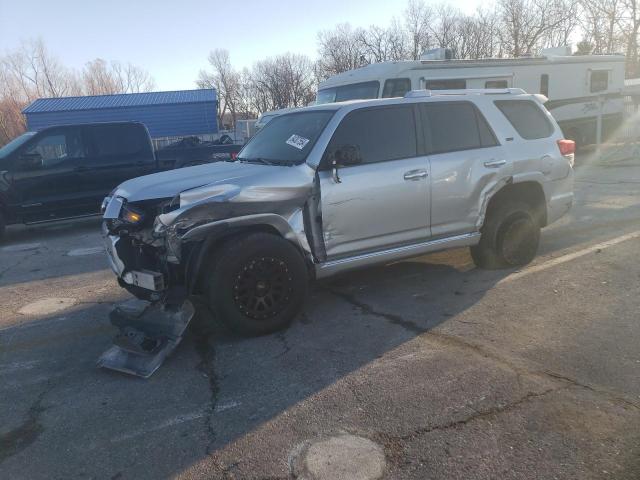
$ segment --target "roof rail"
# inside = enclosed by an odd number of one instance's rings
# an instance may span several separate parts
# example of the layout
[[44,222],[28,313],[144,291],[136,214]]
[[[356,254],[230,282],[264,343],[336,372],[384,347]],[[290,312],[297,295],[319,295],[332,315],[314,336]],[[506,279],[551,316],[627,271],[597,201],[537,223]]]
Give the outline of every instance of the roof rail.
[[474,94],[479,95],[508,94],[517,95],[526,93],[522,88],[504,88],[502,89],[462,89],[440,90],[428,90],[424,89],[420,90],[411,90],[404,95],[404,98],[412,98],[429,97],[443,95],[467,95]]

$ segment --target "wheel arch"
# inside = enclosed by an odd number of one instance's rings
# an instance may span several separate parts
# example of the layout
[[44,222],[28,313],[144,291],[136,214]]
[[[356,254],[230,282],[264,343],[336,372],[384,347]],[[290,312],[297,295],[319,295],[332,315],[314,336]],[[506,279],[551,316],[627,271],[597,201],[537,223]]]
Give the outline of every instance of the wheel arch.
[[540,183],[534,180],[527,180],[527,181],[507,183],[498,190],[490,197],[485,209],[483,217],[483,225],[498,205],[502,202],[515,200],[524,202],[531,207],[535,217],[541,227],[547,226],[547,205],[546,198],[543,187]]
[[183,247],[188,249],[185,265],[185,274],[187,286],[190,293],[201,291],[203,287],[205,267],[212,259],[215,252],[224,243],[235,237],[244,236],[254,233],[267,233],[283,238],[300,253],[311,272],[309,255],[300,241],[293,228],[283,217],[273,214],[253,215],[223,221],[215,222],[196,228],[201,229],[197,234],[183,237]]

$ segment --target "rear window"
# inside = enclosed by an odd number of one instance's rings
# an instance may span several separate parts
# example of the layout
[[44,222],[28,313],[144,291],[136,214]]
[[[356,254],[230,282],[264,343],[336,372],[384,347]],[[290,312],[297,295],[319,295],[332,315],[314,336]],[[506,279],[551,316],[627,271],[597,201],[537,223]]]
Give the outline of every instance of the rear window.
[[522,138],[529,140],[544,138],[548,137],[552,134],[554,130],[553,126],[543,111],[534,102],[527,100],[502,100],[494,102],[497,107],[504,115]]

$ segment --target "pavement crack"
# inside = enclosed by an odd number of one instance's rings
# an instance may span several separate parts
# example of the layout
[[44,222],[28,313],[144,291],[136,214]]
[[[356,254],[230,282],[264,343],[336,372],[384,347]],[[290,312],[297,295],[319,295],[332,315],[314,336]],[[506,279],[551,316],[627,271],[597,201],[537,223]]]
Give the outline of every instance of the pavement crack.
[[46,388],[37,396],[35,400],[28,409],[26,418],[21,425],[0,436],[0,463],[24,450],[36,441],[44,430],[41,420],[41,415],[47,409],[41,405],[45,397],[52,387],[48,382]]
[[276,355],[275,358],[279,358],[287,354],[291,349],[292,348],[287,339],[285,331],[281,331],[277,333],[276,333],[275,337],[280,341],[283,347],[283,351]]
[[217,436],[214,423],[214,417],[216,408],[218,401],[219,389],[218,378],[215,369],[215,350],[211,342],[211,334],[200,331],[196,333],[195,343],[195,348],[200,358],[200,362],[196,367],[207,377],[210,395],[205,422],[208,439],[206,450],[207,456],[212,456]]
[[611,400],[631,407],[640,410],[640,405],[616,394],[615,393],[605,389],[594,387],[594,386],[582,383],[571,377],[555,372],[548,370],[543,370],[545,371],[537,372],[554,379],[563,381],[572,386],[588,390],[597,394],[606,396]]
[[348,293],[327,288],[326,290],[330,293],[340,298],[359,309],[362,313],[382,318],[390,323],[401,327],[414,334],[421,334],[427,332],[429,328],[422,327],[414,322],[406,319],[399,315],[376,311],[373,307],[357,299],[355,296]]

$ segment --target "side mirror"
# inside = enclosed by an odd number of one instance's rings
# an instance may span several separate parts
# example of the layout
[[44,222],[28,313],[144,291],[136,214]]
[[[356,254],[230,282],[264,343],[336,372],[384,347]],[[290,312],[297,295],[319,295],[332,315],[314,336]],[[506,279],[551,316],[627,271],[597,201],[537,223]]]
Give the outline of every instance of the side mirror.
[[333,154],[334,165],[339,166],[349,166],[356,165],[362,163],[362,159],[360,149],[358,145],[342,145],[336,149]]
[[27,153],[21,154],[18,158],[17,165],[20,170],[34,170],[42,168],[43,164],[42,157],[40,153]]

